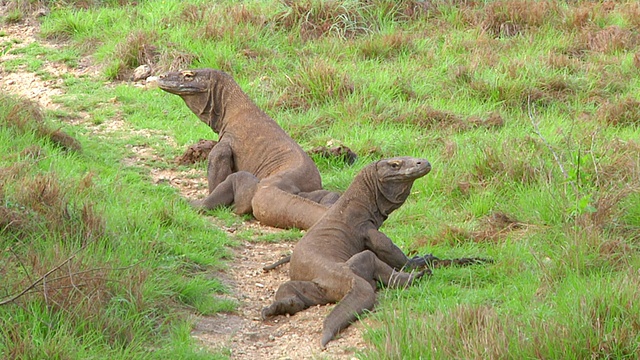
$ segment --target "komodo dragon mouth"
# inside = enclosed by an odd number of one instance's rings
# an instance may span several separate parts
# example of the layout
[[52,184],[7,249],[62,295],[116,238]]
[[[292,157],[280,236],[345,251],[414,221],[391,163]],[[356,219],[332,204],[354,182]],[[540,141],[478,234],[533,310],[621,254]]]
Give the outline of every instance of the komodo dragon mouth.
[[203,71],[203,69],[196,69],[194,70],[185,70],[173,72],[168,72],[158,77],[157,82],[158,87],[163,90],[178,95],[185,95],[201,93],[208,91],[211,87],[210,81],[211,71]]

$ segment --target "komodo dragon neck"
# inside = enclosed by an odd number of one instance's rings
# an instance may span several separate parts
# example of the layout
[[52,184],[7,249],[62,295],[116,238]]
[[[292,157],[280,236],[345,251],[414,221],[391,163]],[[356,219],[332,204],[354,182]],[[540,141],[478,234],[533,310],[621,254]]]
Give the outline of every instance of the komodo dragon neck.
[[[197,114],[199,118],[213,129],[213,131],[219,134],[223,133],[231,120],[237,117],[233,115],[252,108],[253,111],[259,111],[257,107],[239,87],[234,81],[227,81],[228,79],[220,74],[218,81],[213,81],[207,94],[201,94],[206,96],[206,103],[203,109]],[[193,110],[190,104],[190,99],[183,98],[186,104]]]
[[240,88],[230,75],[214,69],[198,69],[167,73],[158,80],[160,88],[166,91],[180,96],[191,110],[216,133],[221,134],[238,113],[249,110],[260,113],[261,111]]
[[349,212],[350,222],[368,222],[373,223],[378,229],[392,212],[400,207],[405,201],[410,193],[413,180],[405,182],[382,182],[377,174],[376,163],[362,170],[356,177],[353,182],[360,185],[350,187],[333,207],[338,214],[344,213],[343,210],[349,208]]

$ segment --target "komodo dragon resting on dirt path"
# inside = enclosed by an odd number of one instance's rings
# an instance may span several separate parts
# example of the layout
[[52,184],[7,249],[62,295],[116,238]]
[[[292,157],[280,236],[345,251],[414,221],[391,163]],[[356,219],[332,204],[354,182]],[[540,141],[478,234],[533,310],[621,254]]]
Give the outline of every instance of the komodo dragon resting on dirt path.
[[[399,157],[376,162],[364,168],[355,178],[347,190],[327,212],[303,237],[294,248],[290,263],[290,280],[280,286],[275,295],[275,302],[261,311],[263,319],[280,314],[294,314],[313,305],[339,302],[323,323],[322,348],[341,330],[355,320],[357,315],[374,306],[376,285],[378,281],[390,287],[402,287],[410,285],[425,274],[431,273],[427,266],[427,257],[408,258],[387,236],[378,230],[390,213],[402,205],[410,193],[413,182],[430,171],[431,166],[427,160],[407,157]],[[403,272],[404,268],[423,268],[416,272]]]
[[207,210],[222,206],[234,205],[234,210],[238,215],[251,213],[262,223],[273,227],[308,229],[324,214],[329,206],[336,201],[339,195],[322,189],[321,178],[315,163],[292,138],[287,135],[277,123],[257,107],[241,89],[231,76],[221,71],[210,69],[197,69],[166,73],[157,79],[158,86],[163,90],[180,96],[191,110],[219,136],[218,142],[208,156],[208,195],[204,200],[191,202],[194,207]]

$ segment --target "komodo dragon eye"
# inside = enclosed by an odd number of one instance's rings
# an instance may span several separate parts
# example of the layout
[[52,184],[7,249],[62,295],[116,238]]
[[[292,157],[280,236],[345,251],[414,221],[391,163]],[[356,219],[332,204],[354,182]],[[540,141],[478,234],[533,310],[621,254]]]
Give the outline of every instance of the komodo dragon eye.
[[189,81],[193,80],[193,79],[195,75],[193,72],[189,71],[186,71],[182,73],[183,77],[184,80]]
[[394,170],[396,170],[400,169],[401,165],[402,164],[398,161],[391,161],[393,162],[389,162],[390,167]]

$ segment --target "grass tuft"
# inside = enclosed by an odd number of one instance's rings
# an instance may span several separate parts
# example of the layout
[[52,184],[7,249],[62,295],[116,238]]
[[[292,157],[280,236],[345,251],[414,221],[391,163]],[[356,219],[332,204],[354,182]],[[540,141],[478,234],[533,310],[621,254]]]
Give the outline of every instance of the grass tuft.
[[288,78],[292,86],[287,87],[285,93],[278,98],[275,106],[282,106],[286,108],[297,109],[308,109],[314,105],[324,104],[330,101],[344,99],[354,92],[355,88],[354,84],[350,78],[346,73],[338,71],[334,66],[325,61],[319,60],[305,61],[301,64],[299,69],[293,77]]
[[539,28],[545,23],[551,20],[558,11],[554,2],[546,1],[532,1],[526,0],[522,1],[512,0],[507,1],[498,1],[489,3],[482,15],[481,25],[482,29],[489,32],[497,37],[511,37],[519,34],[529,29]]
[[618,99],[615,101],[605,103],[601,106],[596,115],[599,120],[606,124],[617,126],[640,126],[640,101],[633,98],[626,98],[622,99]]
[[[16,101],[4,96],[0,98],[0,108],[5,114],[0,120],[0,126],[6,126],[15,129],[20,133],[34,133],[37,137],[47,139],[60,148],[66,150],[80,152],[82,148],[80,142],[59,129],[52,129],[45,121],[44,115],[38,105],[31,101],[26,100]],[[33,154],[40,153],[36,149],[32,149]]]
[[326,35],[333,34],[342,38],[352,38],[358,35],[370,33],[372,24],[368,23],[363,15],[363,7],[370,6],[365,3],[335,0],[325,1],[314,0],[296,1],[286,0],[282,2],[286,6],[286,10],[276,15],[275,20],[277,26],[288,31],[298,31],[301,39],[306,40],[317,39]]

